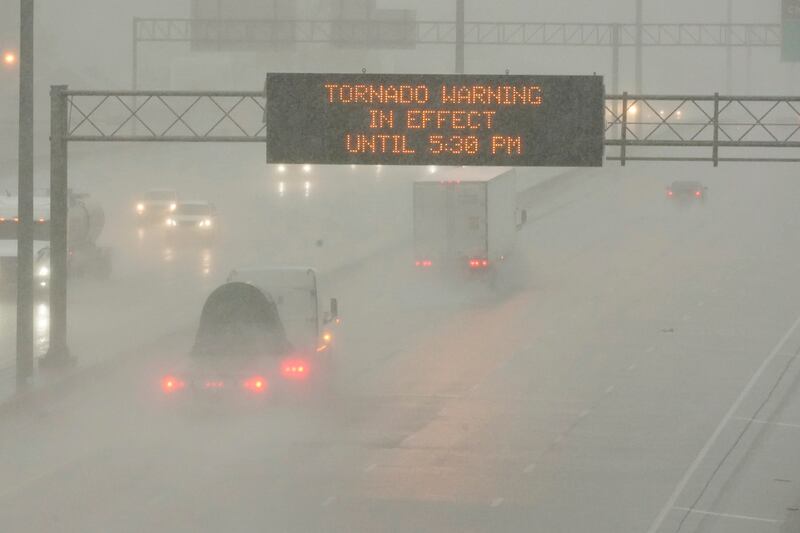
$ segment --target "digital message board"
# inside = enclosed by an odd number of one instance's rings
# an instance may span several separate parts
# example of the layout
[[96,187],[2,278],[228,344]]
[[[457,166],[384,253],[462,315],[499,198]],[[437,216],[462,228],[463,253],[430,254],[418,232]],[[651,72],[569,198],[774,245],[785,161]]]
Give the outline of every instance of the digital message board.
[[580,76],[310,74],[269,73],[266,78],[267,162],[275,163],[513,166],[601,166],[604,146],[604,90],[602,76]]

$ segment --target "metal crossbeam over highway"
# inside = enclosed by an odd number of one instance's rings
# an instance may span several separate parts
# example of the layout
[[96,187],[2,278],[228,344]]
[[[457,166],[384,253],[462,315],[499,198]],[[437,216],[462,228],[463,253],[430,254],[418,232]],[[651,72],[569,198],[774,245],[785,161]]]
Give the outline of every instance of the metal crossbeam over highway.
[[[330,43],[345,42],[349,45],[362,44],[393,44],[392,37],[400,35],[410,35],[417,44],[456,44],[456,23],[452,21],[291,20],[211,20],[136,18],[134,22],[134,43],[157,42],[260,43]],[[465,22],[464,43],[471,45],[497,45],[606,46],[637,47],[637,25],[630,23],[477,22]],[[781,26],[777,24],[713,24],[679,23],[675,24],[642,24],[641,46],[650,47],[675,46],[743,47],[776,47],[781,45]]]

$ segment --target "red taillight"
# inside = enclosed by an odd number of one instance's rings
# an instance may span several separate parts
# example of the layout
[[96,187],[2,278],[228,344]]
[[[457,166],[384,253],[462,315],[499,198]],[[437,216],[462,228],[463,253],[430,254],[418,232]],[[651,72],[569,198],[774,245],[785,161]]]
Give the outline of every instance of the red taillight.
[[667,193],[668,196],[673,196],[673,192],[672,190],[668,190]]
[[432,261],[430,260],[417,260],[414,264],[418,267],[431,267],[432,265]]
[[285,379],[302,379],[306,378],[309,372],[309,366],[307,362],[302,360],[285,360],[282,365],[282,374]]
[[254,393],[262,393],[266,391],[267,387],[267,383],[266,379],[260,376],[253,376],[243,382],[243,387],[248,390]]
[[695,196],[698,197],[700,197],[702,193],[699,190],[695,192]]
[[224,382],[222,381],[206,381],[204,385],[205,389],[220,389],[224,388]]
[[470,268],[476,269],[483,268],[487,268],[490,262],[486,259],[471,259],[470,261],[469,259],[469,264]]
[[185,382],[173,376],[167,376],[163,378],[161,383],[162,389],[165,393],[172,393],[180,390],[185,387]]

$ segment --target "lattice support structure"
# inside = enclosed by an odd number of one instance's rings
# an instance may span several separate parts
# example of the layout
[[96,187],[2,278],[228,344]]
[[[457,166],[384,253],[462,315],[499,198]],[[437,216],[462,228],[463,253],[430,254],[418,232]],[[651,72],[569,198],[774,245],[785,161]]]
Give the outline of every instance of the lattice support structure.
[[716,166],[720,161],[800,161],[800,97],[782,97],[698,95],[624,95],[606,96],[606,147],[618,147],[618,154],[607,155],[607,160],[618,160],[624,165],[627,161],[642,160],[673,161],[710,161]]
[[[190,42],[194,40],[218,43],[342,43],[372,45],[393,44],[392,39],[382,43],[381,36],[414,35],[417,44],[438,44],[455,45],[457,37],[456,23],[452,21],[379,21],[349,20],[328,21],[310,20],[202,20],[180,19],[134,19],[134,42]],[[572,46],[609,46],[632,47],[637,45],[637,24],[588,23],[494,22],[465,22],[465,44],[473,45]],[[781,26],[777,24],[683,24],[642,24],[642,47],[682,46],[745,47],[776,47],[781,45]],[[615,27],[619,33],[618,42],[614,40]]]

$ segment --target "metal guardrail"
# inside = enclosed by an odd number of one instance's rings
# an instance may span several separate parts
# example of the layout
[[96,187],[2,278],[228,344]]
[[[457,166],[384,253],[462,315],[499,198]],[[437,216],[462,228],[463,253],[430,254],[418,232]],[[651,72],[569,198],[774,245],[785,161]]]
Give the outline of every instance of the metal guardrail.
[[[199,42],[233,44],[272,43],[302,43],[395,44],[410,38],[418,44],[456,44],[456,23],[452,21],[304,20],[206,20],[175,18],[160,19],[150,18],[136,18],[134,22],[134,42]],[[464,43],[474,45],[504,45],[611,46],[632,47],[637,45],[637,25],[626,23],[479,22],[466,22]],[[642,24],[642,47],[668,46],[775,47],[781,45],[782,32],[780,24],[713,24],[678,23],[674,24]]]

